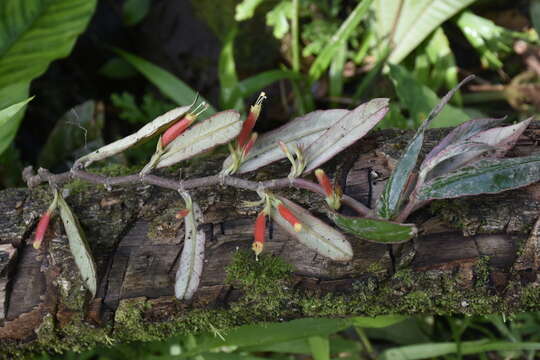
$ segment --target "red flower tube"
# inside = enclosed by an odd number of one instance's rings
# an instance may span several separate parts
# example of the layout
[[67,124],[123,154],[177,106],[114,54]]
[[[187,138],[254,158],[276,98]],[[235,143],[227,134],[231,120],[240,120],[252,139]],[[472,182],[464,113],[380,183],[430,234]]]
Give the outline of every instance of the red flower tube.
[[247,157],[247,155],[253,146],[256,141],[258,135],[257,133],[253,133],[248,143],[243,147],[242,156],[243,158]]
[[[193,110],[194,111],[187,114],[187,115],[167,129],[163,134],[161,138],[162,147],[165,147],[171,142],[179,136],[196,120],[198,116],[208,108],[208,105],[204,102],[203,102]],[[197,111],[202,105],[202,109],[198,112]]]
[[35,237],[33,242],[33,246],[35,249],[39,249],[43,240],[50,221],[51,213],[47,210],[41,217],[38,223],[36,230]]
[[257,256],[263,251],[265,239],[266,223],[266,214],[262,210],[257,217],[255,224],[254,233],[254,241],[252,245],[252,249]]
[[327,197],[329,197],[333,196],[334,192],[332,185],[328,177],[322,169],[318,169],[315,171],[315,175],[320,185],[323,189]]
[[238,147],[241,149],[244,147],[249,140],[251,133],[260,114],[262,106],[262,102],[266,97],[265,93],[261,92],[258,98],[253,106],[251,106],[250,111],[246,119],[243,124],[241,131],[237,138]]
[[302,229],[302,225],[294,214],[286,207],[282,204],[280,203],[277,207],[278,210],[281,216],[294,227],[295,232],[300,232]]

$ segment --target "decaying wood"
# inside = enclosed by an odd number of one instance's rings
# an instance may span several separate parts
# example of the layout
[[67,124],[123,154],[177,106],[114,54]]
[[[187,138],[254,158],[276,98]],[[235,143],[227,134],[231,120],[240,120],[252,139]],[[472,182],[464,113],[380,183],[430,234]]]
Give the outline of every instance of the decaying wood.
[[[264,252],[292,266],[293,272],[285,278],[279,294],[265,294],[270,297],[282,297],[283,302],[264,312],[240,278],[226,281],[227,269],[235,257],[251,247],[253,225],[258,209],[245,207],[241,200],[257,200],[256,194],[228,187],[200,188],[191,194],[202,206],[205,222],[202,226],[207,233],[206,257],[200,287],[191,303],[174,300],[173,281],[182,247],[184,226],[174,215],[184,205],[178,193],[146,185],[107,188],[75,182],[68,185],[71,194],[65,198],[81,221],[97,262],[99,282],[96,299],[89,300],[70,254],[66,237],[58,217],[52,221],[42,250],[34,250],[30,241],[40,215],[47,207],[52,197],[44,186],[33,189],[10,189],[0,192],[0,295],[0,339],[5,357],[27,349],[63,350],[56,340],[81,341],[80,348],[97,343],[155,338],[152,326],[176,321],[184,324],[169,327],[192,331],[211,329],[189,320],[191,314],[209,311],[205,320],[218,322],[230,316],[229,326],[257,320],[274,321],[305,316],[375,315],[384,313],[449,312],[477,313],[490,312],[514,312],[540,308],[539,253],[540,184],[502,194],[435,202],[408,218],[420,228],[420,235],[409,243],[398,246],[381,245],[350,238],[356,258],[348,263],[332,262],[303,247],[276,226],[271,226]],[[400,153],[411,136],[411,132],[383,131],[369,136],[333,160],[326,168],[342,186],[346,193],[369,206],[373,205]],[[222,158],[193,163],[166,176],[197,177],[219,172]],[[510,155],[521,156],[539,151],[540,127],[536,122],[526,132]],[[323,201],[321,197],[302,190],[277,191],[322,216]],[[282,162],[266,168],[258,174],[247,174],[252,181],[286,176],[289,164]],[[135,307],[142,329],[137,333],[120,309]],[[431,131],[427,139],[430,148],[441,137],[442,131]],[[90,340],[78,340],[82,333],[99,334]]]

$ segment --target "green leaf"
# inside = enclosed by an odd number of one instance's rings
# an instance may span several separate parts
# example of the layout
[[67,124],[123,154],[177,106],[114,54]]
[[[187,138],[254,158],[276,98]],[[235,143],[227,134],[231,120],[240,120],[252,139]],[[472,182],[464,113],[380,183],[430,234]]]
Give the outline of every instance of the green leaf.
[[20,117],[16,117],[25,107],[27,103],[31,101],[34,98],[32,97],[25,100],[12,105],[0,110],[0,155],[5,151],[12,142],[19,124],[18,124]]
[[530,11],[530,15],[532,22],[537,34],[540,34],[540,0],[531,0],[529,9]]
[[122,11],[122,15],[123,21],[126,26],[131,26],[135,25],[141,21],[147,14],[150,9],[151,4],[152,0],[126,0],[123,5]]
[[244,106],[242,99],[238,97],[234,97],[234,91],[237,86],[238,82],[234,57],[234,41],[238,32],[236,26],[229,31],[224,40],[222,48],[220,53],[218,65],[218,74],[220,82],[221,107],[225,109],[233,108],[241,111]]
[[157,164],[157,168],[161,168],[175,164],[199,154],[210,150],[219,145],[227,143],[237,137],[241,130],[242,124],[239,112],[232,110],[226,110],[218,113],[209,118],[199,122],[189,128],[165,147],[165,151]]
[[394,0],[375,0],[374,4],[375,16],[376,20],[375,25],[381,49],[385,48],[390,44],[393,49],[388,60],[394,64],[398,64],[439,26],[445,21],[475,1],[476,0],[402,0],[398,1]]
[[312,356],[314,360],[330,360],[330,345],[329,341],[328,336],[324,337],[320,336],[312,336],[307,339],[310,347]]
[[223,332],[224,340],[211,334],[198,337],[197,342],[197,347],[186,352],[180,355],[179,358],[190,358],[204,352],[225,346],[236,346],[240,347],[255,346],[265,346],[278,343],[300,339],[305,339],[312,336],[326,336],[345,329],[353,324],[351,319],[345,319],[306,318],[282,323],[261,323],[253,325],[247,325],[239,327]]
[[246,20],[252,17],[253,17],[254,13],[256,9],[264,0],[244,0],[236,6],[235,13],[235,20],[237,21],[241,21]]
[[268,86],[277,81],[284,79],[292,79],[296,80],[300,79],[300,75],[293,71],[283,70],[268,70],[270,71],[263,72],[238,82],[236,87],[234,90],[232,97],[245,98],[250,96],[260,91],[264,88]]
[[368,328],[382,328],[396,324],[401,322],[407,319],[407,316],[399,315],[381,315],[373,317],[355,317],[351,318],[353,325],[357,327]]
[[343,72],[346,60],[347,52],[347,44],[345,41],[340,48],[339,48],[330,65],[329,76],[329,93],[330,97],[337,98],[342,96],[343,90]]
[[[400,102],[409,110],[410,116],[418,127],[433,107],[441,101],[432,90],[418,82],[404,67],[396,65],[390,65],[390,76],[394,84]],[[469,116],[463,111],[449,105],[439,114],[438,119],[431,124],[431,127],[446,127],[455,126],[469,120]]]
[[101,136],[101,131],[104,124],[104,109],[103,104],[97,104],[92,99],[71,109],[63,115],[61,119],[57,121],[38,157],[38,164],[42,167],[47,168],[51,168],[64,162],[71,164],[74,158],[89,152],[90,146],[94,149],[98,146],[103,145],[103,140]]
[[292,2],[287,0],[283,0],[275,6],[271,11],[267,13],[266,17],[266,21],[267,25],[274,28],[273,33],[276,38],[281,39],[289,30],[289,24],[288,20],[292,17],[293,8],[292,7]]
[[281,216],[275,208],[271,213],[272,219],[290,235],[304,245],[322,256],[326,257],[335,261],[350,261],[353,257],[353,251],[351,246],[346,237],[334,228],[321,220],[313,216],[309,211],[294,203],[280,196],[276,196],[296,217],[302,225],[302,230],[297,232],[290,223]]
[[0,88],[19,82],[28,82],[44,73],[50,63],[54,60],[65,57],[71,52],[77,37],[86,27],[93,13],[96,4],[96,0],[1,0],[0,5]]
[[96,266],[83,231],[76,217],[64,199],[59,194],[58,199],[58,205],[60,213],[69,242],[69,246],[86,288],[90,291],[93,297],[95,297],[97,289],[97,277]]
[[454,172],[435,178],[425,184],[420,190],[418,196],[420,200],[426,200],[452,198],[490,193],[497,193],[526,186],[533,183],[540,181],[540,154],[535,154],[527,157],[498,159],[491,159],[481,160],[468,167],[463,168]]
[[209,102],[199,95],[185,83],[169,72],[135,55],[119,49],[114,49],[114,51],[124,58],[128,62],[132,65],[141,73],[166,96],[179,105],[191,104],[197,97],[210,105],[206,113],[210,115],[214,114],[216,111]]
[[[423,142],[425,130],[429,127],[431,123],[443,109],[455,92],[464,84],[474,78],[474,76],[469,76],[460,83],[443,97],[440,102],[431,111],[414,136],[409,143],[398,163],[387,182],[383,191],[377,203],[377,212],[379,216],[385,219],[390,219],[395,217],[401,209],[401,205],[407,197],[407,192],[412,172],[416,165],[417,161]],[[399,67],[391,65],[391,71]]]
[[354,217],[345,216],[335,212],[331,212],[329,216],[339,228],[362,239],[380,243],[390,244],[407,242],[417,234],[417,230],[414,224],[401,224],[382,220],[366,218]]
[[463,355],[467,355],[484,353],[488,351],[532,350],[540,350],[540,343],[528,342],[514,342],[498,341],[480,340],[478,341],[466,341],[459,343],[454,342],[438,343],[429,343],[417,345],[412,345],[388,349],[380,355],[379,359],[384,360],[408,360],[433,358],[459,352]]
[[367,13],[373,0],[362,0],[355,8],[343,23],[338,30],[327,43],[314,62],[311,66],[309,72],[310,81],[317,80],[329,66],[332,60],[341,47],[343,47],[354,30]]

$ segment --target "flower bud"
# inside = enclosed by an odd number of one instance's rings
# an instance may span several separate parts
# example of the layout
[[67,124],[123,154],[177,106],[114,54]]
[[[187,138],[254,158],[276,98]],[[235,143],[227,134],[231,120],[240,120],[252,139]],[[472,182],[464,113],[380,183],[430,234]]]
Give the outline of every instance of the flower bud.
[[261,211],[257,217],[255,224],[254,233],[254,241],[252,245],[252,249],[257,256],[263,251],[265,239],[266,223],[266,215],[264,211]]
[[33,242],[33,246],[35,249],[39,249],[40,247],[48,227],[50,221],[51,213],[48,212],[50,211],[46,211],[41,217],[38,223],[36,230],[35,237]]
[[244,121],[242,129],[240,133],[237,138],[238,147],[241,149],[244,147],[249,140],[250,135],[260,114],[262,106],[262,102],[266,97],[265,93],[261,92],[258,98],[253,106],[251,106],[250,111],[245,121]]
[[[204,102],[203,102],[193,110],[194,111],[187,114],[187,115],[170,127],[164,132],[161,138],[161,144],[164,149],[167,145],[179,136],[196,120],[198,116],[208,108],[208,105]],[[201,111],[198,109],[202,107]]]

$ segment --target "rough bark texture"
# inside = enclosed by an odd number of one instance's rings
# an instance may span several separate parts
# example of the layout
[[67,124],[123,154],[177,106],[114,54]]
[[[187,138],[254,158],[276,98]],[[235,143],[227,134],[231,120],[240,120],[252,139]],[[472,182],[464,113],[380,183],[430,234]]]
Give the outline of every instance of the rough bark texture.
[[[232,188],[218,187],[200,189],[191,193],[203,210],[207,235],[206,258],[200,287],[193,301],[186,303],[173,298],[173,281],[183,241],[183,222],[175,218],[175,212],[184,205],[178,193],[149,186],[116,187],[110,190],[76,181],[65,186],[71,191],[67,200],[82,223],[98,265],[99,283],[97,297],[91,300],[85,290],[70,253],[61,221],[55,217],[46,236],[47,246],[38,251],[29,243],[38,220],[52,198],[45,186],[32,189],[9,189],[0,192],[0,299],[0,340],[2,356],[8,358],[38,350],[59,351],[67,349],[79,350],[95,344],[131,340],[155,340],[180,332],[194,332],[217,329],[223,331],[232,326],[258,321],[273,321],[310,316],[375,315],[389,313],[464,313],[517,312],[539,308],[540,293],[538,279],[540,238],[537,220],[540,214],[540,184],[501,194],[435,202],[408,218],[420,228],[420,236],[402,246],[386,246],[351,238],[355,259],[347,264],[328,261],[297,243],[276,226],[271,228],[263,257],[257,263],[250,251],[253,224],[258,209],[243,207],[242,200],[257,200],[257,194]],[[383,131],[370,136],[343,153],[324,168],[340,182],[346,193],[372,206],[401,150],[411,136],[411,132]],[[217,173],[222,159],[199,161],[170,172],[169,176],[195,177]],[[540,126],[536,122],[525,134],[509,156],[523,156],[539,150]],[[320,214],[324,201],[318,196],[305,191],[288,189],[278,192]],[[288,173],[288,164],[281,162],[249,176],[254,180],[281,177]],[[431,131],[427,139],[429,148],[442,136],[443,131]],[[110,167],[99,170],[110,173],[119,169]]]

